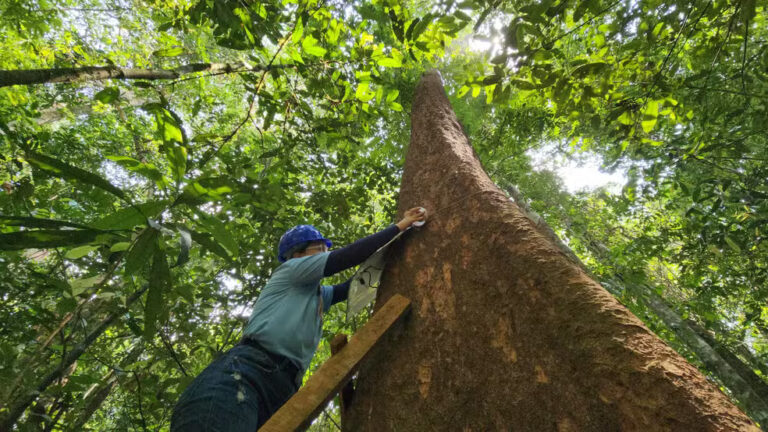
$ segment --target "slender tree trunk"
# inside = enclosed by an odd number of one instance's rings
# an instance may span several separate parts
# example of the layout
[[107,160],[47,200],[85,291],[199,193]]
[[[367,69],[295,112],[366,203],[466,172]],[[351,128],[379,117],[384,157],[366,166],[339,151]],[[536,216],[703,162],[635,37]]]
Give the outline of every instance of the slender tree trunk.
[[451,109],[437,73],[425,74],[415,93],[412,115],[412,138],[405,165],[399,205],[400,211],[420,204],[433,212],[430,222],[394,247],[379,293],[377,308],[396,292],[411,298],[414,310],[407,324],[376,347],[360,370],[358,384],[345,429],[357,431],[502,430],[528,431],[631,430],[655,431],[678,430],[692,431],[757,430],[756,426],[699,372],[658,338],[563,253],[498,189],[483,171]]
[[[114,369],[109,372],[101,379],[101,383],[94,389],[86,394],[82,409],[77,413],[77,417],[71,420],[67,419],[66,430],[74,432],[82,430],[85,425],[99,408],[111,393],[118,383],[118,378]],[[135,362],[144,349],[143,343],[133,347],[124,360],[120,362],[120,369],[124,368]]]
[[[743,344],[740,344],[732,348],[734,354],[739,356],[745,360],[748,367],[758,370],[762,373],[763,376],[768,377],[768,365],[763,361],[755,357],[755,354],[751,351]],[[724,326],[717,322],[707,322],[707,329],[703,329],[701,330],[708,333],[711,332],[716,335],[721,334],[727,334],[728,330]]]
[[20,386],[23,387],[23,381],[27,374],[33,366],[36,366],[40,361],[39,357],[50,345],[54,338],[56,336],[61,332],[74,315],[74,311],[66,314],[58,326],[40,345],[30,357],[25,360],[25,365],[8,388],[3,400],[10,401],[13,397],[15,392]]
[[[197,72],[224,73],[239,71],[263,71],[265,66],[257,65],[246,69],[240,64],[214,63],[196,63],[169,69],[141,69],[121,68],[113,66],[100,66],[73,68],[36,69],[28,70],[0,70],[0,87],[16,85],[27,85],[47,83],[70,83],[111,79],[130,80],[138,79],[147,80],[168,80],[177,79],[185,75]],[[293,67],[293,65],[273,65],[269,68],[278,68]]]
[[685,324],[703,340],[739,374],[762,400],[768,408],[768,384],[759,376],[754,371],[755,368],[740,358],[725,345],[719,342],[712,333],[707,330],[697,323],[686,319]]
[[[8,407],[8,413],[0,425],[0,431],[12,430],[10,429],[22,415],[27,408],[55,381],[62,376],[62,375],[104,332],[108,328],[123,314],[123,311],[116,311],[111,313],[95,328],[88,334],[84,340],[73,348],[62,360],[56,368],[43,377],[33,391],[29,392],[21,397],[13,404]],[[139,298],[148,289],[147,285],[130,296],[126,300],[126,307],[128,307]]]

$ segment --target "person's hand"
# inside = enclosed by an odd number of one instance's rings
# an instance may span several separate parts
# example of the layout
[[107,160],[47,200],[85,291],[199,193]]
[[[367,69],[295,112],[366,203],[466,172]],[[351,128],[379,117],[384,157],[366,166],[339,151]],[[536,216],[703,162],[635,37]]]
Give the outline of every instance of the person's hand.
[[422,207],[415,207],[406,211],[404,217],[401,221],[396,224],[401,231],[403,231],[410,227],[414,222],[421,222],[426,221],[427,217],[427,211]]

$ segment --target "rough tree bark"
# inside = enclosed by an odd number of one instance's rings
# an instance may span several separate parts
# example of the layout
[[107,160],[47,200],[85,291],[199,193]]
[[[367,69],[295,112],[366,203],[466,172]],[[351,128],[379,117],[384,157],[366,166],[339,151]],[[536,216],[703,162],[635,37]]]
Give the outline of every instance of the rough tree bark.
[[413,313],[404,327],[380,343],[360,370],[358,385],[344,429],[358,431],[500,430],[533,431],[621,430],[756,431],[757,427],[692,366],[654,335],[633,315],[567,257],[493,184],[481,167],[450,106],[437,73],[426,74],[415,93],[412,115],[412,138],[405,165],[399,205],[400,211],[420,204],[433,212],[430,222],[407,241],[395,246],[377,299],[377,307],[397,292],[413,300]]
[[[576,235],[602,264],[614,269],[615,277],[601,284],[616,296],[628,288],[634,293],[634,298],[642,303],[669,327],[686,347],[694,353],[705,366],[730,392],[751,416],[762,424],[768,424],[768,385],[753,370],[757,368],[762,371],[763,365],[755,366],[748,365],[716,340],[708,331],[692,321],[684,320],[647,284],[628,284],[624,282],[623,271],[613,260],[607,247],[568,221],[569,230]],[[532,221],[542,234],[555,244],[560,250],[591,277],[595,279],[581,260],[559,239],[555,233],[541,217],[533,211],[517,188],[509,187],[507,191],[524,214]],[[749,349],[743,348],[745,357],[750,359]]]
[[[746,411],[752,414],[755,419],[763,425],[768,424],[768,405],[759,392],[766,387],[759,378],[755,381],[749,382],[749,376],[740,375],[737,363],[730,362],[709,343],[698,334],[673,311],[659,295],[649,287],[637,287],[638,291],[643,290],[644,302],[678,336],[698,357],[708,369],[714,373],[744,406]],[[758,381],[763,384],[759,386]]]
[[[725,347],[719,344],[713,336],[692,321],[683,320],[651,287],[645,284],[631,284],[631,292],[637,293],[634,297],[641,302],[670,328],[678,337],[699,359],[706,367],[730,392],[751,416],[762,424],[768,424],[768,385],[754,372],[753,368],[745,363]],[[548,224],[532,209],[517,188],[509,186],[506,190],[521,210],[534,224],[541,233],[551,241],[573,262],[594,279],[584,263],[557,236]],[[629,286],[624,280],[621,269],[611,257],[605,245],[590,238],[588,234],[575,228],[569,223],[570,230],[576,234],[602,264],[613,268],[617,276],[601,284],[616,296]]]

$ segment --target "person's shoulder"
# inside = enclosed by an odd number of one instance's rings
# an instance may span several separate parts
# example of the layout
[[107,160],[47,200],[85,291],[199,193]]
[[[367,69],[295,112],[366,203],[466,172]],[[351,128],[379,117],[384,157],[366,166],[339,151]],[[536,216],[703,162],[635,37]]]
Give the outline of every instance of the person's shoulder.
[[315,264],[326,261],[330,253],[331,252],[325,252],[312,255],[296,258],[291,258],[281,265],[278,269],[285,267],[286,268],[292,268]]
[[326,252],[309,256],[289,259],[278,267],[273,274],[281,273],[282,274],[288,274],[298,272],[302,273],[314,269],[323,269],[330,253]]

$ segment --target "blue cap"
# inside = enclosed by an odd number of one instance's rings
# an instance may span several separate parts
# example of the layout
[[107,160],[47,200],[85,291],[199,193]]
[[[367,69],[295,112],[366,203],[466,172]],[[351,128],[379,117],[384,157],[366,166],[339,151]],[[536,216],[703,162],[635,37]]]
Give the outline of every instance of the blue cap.
[[284,262],[288,259],[285,255],[289,250],[295,246],[306,242],[319,241],[324,241],[329,249],[332,245],[331,241],[323,237],[321,233],[312,225],[298,225],[286,231],[280,239],[278,247],[278,259],[280,262]]

